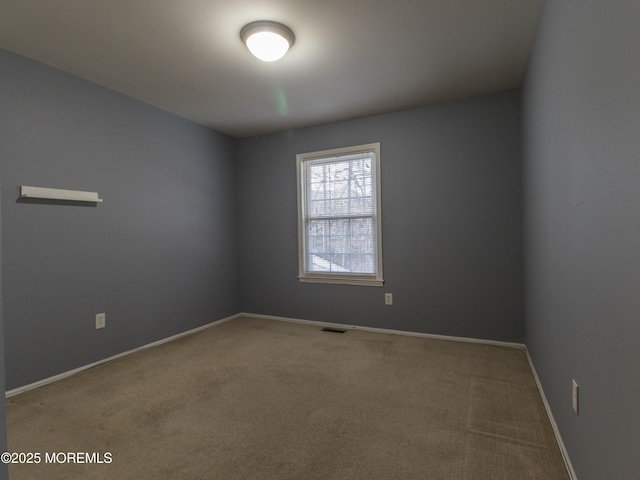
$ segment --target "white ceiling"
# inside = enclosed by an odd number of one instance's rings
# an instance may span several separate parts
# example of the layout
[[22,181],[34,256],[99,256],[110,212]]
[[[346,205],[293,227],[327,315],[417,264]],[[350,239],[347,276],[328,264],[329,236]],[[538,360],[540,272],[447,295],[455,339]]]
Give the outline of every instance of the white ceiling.
[[[233,136],[242,137],[428,105],[454,99],[509,90],[521,86],[544,0],[105,0],[0,0],[0,46]],[[296,43],[280,62],[263,63],[253,57],[239,39],[239,29],[248,22],[267,19],[286,23],[296,34]]]

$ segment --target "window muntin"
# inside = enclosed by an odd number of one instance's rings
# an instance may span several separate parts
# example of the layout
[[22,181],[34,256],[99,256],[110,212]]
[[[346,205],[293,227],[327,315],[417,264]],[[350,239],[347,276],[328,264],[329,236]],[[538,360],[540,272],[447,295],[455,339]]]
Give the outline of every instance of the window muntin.
[[299,242],[299,277],[301,281],[383,286],[382,270],[379,165],[379,143],[297,155],[298,177]]

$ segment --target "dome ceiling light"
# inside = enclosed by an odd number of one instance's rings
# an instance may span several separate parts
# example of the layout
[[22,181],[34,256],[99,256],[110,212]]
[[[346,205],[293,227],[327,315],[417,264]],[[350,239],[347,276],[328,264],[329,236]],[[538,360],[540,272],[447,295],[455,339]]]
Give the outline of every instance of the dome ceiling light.
[[291,29],[284,25],[276,22],[263,20],[252,22],[244,26],[240,32],[240,37],[252,54],[259,59],[266,62],[276,61],[284,56],[295,41],[295,37]]

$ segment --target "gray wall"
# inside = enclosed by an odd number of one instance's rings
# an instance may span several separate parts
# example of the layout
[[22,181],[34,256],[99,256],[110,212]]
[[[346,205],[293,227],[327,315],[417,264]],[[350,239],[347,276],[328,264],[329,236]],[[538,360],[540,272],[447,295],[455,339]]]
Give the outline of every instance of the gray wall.
[[[524,91],[526,287],[526,340],[579,480],[625,479],[638,478],[640,467],[640,416],[637,409],[640,398],[640,292],[640,28],[640,1],[547,0]],[[571,378],[576,379],[581,389],[580,416],[574,416],[571,407]]]
[[[0,392],[5,392],[5,365],[4,342],[4,334],[2,309],[3,305],[2,292],[2,260],[0,254]],[[6,418],[6,404],[5,395],[0,395],[0,453],[7,451]],[[0,462],[0,480],[4,480],[8,479],[8,465]],[[1,209],[0,207],[0,239],[1,237]]]
[[[523,334],[520,114],[520,99],[518,91],[498,95],[241,140],[238,144],[239,216],[242,311],[246,312],[402,330],[502,340],[521,341]],[[380,141],[381,152],[384,288],[298,283],[297,272],[296,154]],[[384,292],[394,293],[394,306],[384,306]]]
[[[2,201],[2,246],[7,389],[12,389],[237,313],[240,309],[237,258],[235,140],[77,78],[0,49],[0,166]],[[104,202],[96,207],[18,201],[19,185],[98,191]],[[106,311],[107,327],[103,331],[94,329],[94,315]]]

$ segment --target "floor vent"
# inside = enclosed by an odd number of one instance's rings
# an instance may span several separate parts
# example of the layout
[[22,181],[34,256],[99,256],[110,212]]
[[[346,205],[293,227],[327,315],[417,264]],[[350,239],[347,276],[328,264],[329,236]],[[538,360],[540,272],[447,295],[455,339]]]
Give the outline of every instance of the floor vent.
[[322,329],[322,331],[334,333],[339,333],[341,334],[346,332],[346,330],[344,329],[334,328],[330,327],[326,327]]

